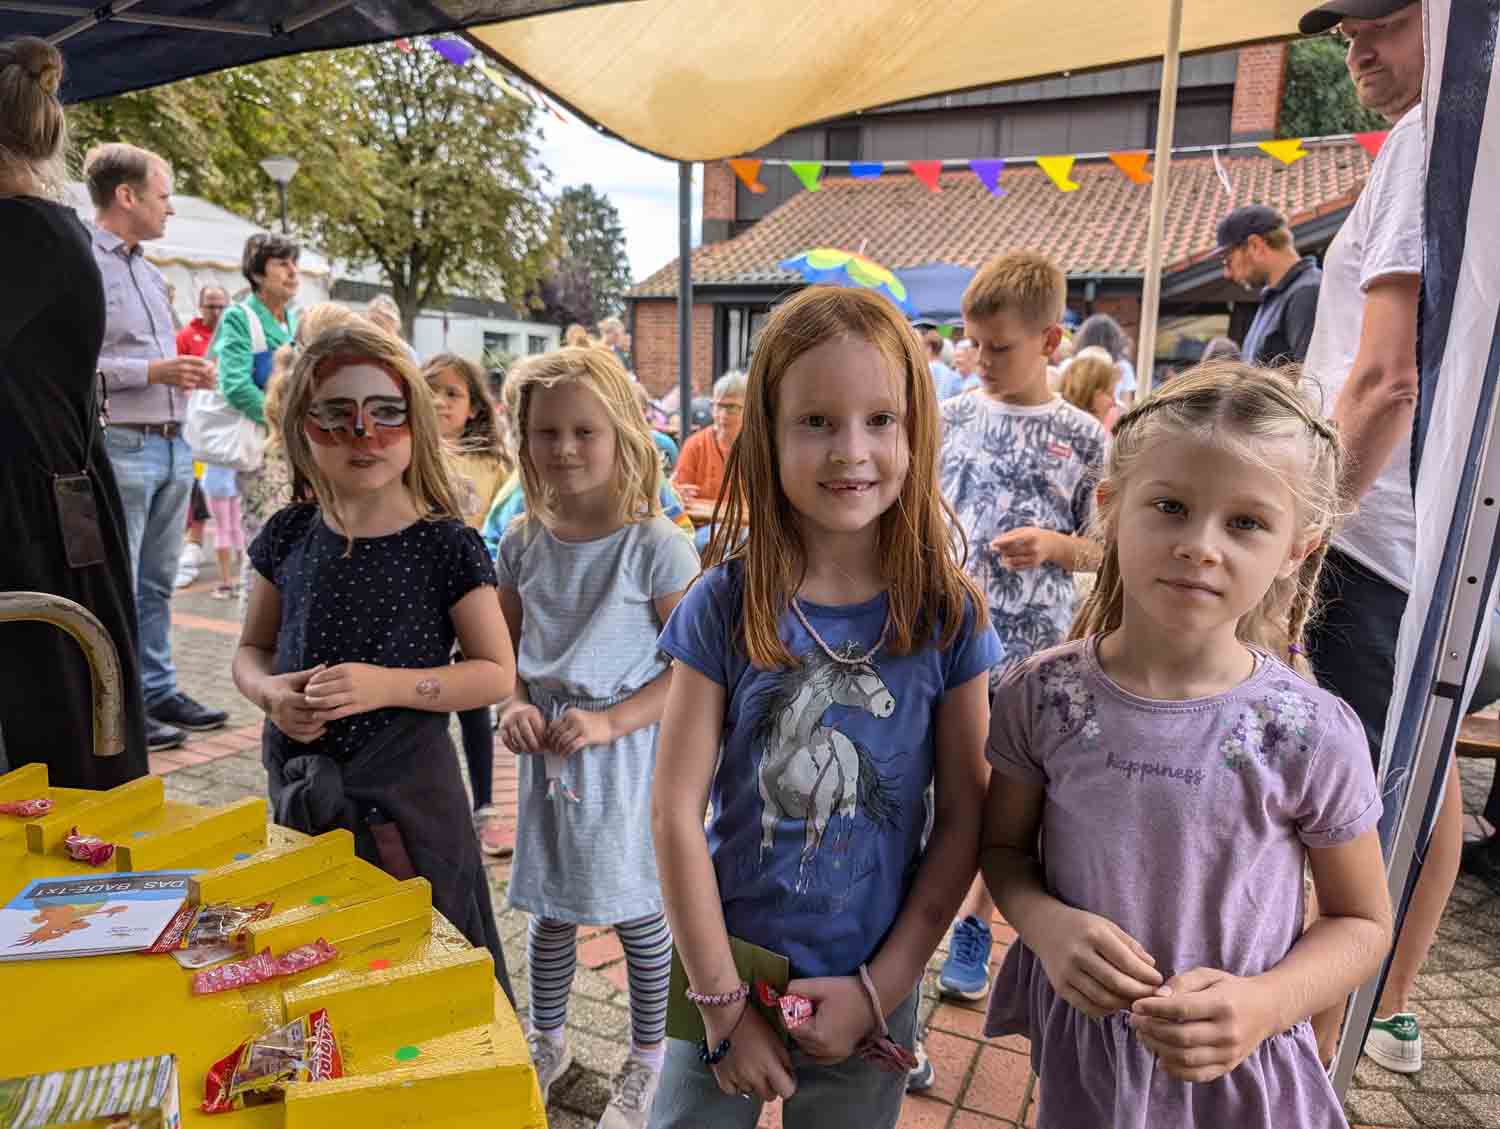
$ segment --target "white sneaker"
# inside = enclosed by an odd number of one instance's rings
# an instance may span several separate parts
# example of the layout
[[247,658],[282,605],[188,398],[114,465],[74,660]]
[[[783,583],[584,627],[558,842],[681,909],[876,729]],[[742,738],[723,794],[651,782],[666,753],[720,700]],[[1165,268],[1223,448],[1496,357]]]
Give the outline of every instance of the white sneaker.
[[563,1076],[572,1065],[573,1056],[565,1041],[555,1041],[542,1033],[534,1031],[528,1034],[528,1045],[541,1093],[543,1107],[547,1104],[551,1085]]
[[644,1129],[648,1122],[654,1097],[659,1084],[660,1073],[638,1057],[630,1056],[625,1061],[612,1086],[612,1095],[595,1129]]
[[1387,1018],[1374,1018],[1364,1044],[1364,1052],[1379,1065],[1393,1072],[1404,1074],[1418,1073],[1422,1067],[1422,1046],[1419,1026],[1415,1015],[1408,1013],[1397,1013]]
[[189,586],[197,580],[203,559],[203,552],[201,546],[192,542],[185,542],[180,553],[178,569],[175,580],[175,587],[181,589]]

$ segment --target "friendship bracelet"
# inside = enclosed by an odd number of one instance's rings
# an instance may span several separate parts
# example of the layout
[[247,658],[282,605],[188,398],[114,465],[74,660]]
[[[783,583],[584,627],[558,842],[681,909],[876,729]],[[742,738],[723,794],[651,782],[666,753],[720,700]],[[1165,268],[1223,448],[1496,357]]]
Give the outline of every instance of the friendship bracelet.
[[866,994],[875,1014],[877,1031],[881,1038],[889,1038],[889,1032],[880,999],[866,964],[859,965],[858,974]]
[[685,990],[685,996],[688,1001],[698,1006],[722,1007],[731,1005],[747,998],[750,990],[748,984],[741,982],[737,988],[729,992],[714,994],[708,994],[696,992],[690,987]]

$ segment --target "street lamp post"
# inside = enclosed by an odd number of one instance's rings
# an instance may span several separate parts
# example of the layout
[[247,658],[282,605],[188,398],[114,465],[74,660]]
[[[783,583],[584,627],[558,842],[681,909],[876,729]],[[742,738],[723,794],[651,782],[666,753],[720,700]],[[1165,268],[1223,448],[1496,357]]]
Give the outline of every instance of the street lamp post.
[[287,206],[287,186],[300,167],[299,162],[290,156],[277,155],[268,157],[260,162],[260,167],[276,184],[279,195],[282,231],[284,235],[289,233]]

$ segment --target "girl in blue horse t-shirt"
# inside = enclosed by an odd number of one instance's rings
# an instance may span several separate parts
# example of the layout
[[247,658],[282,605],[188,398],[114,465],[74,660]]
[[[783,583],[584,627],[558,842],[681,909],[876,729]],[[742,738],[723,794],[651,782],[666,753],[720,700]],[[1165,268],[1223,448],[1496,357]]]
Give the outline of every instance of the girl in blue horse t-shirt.
[[[816,286],[790,299],[768,320],[750,376],[743,429],[727,468],[725,513],[707,556],[708,569],[670,618],[659,645],[676,660],[658,748],[652,820],[664,898],[692,999],[702,1011],[707,1038],[698,1046],[672,1039],[650,1123],[659,1129],[754,1126],[763,1102],[785,1098],[784,1127],[894,1127],[906,1083],[901,1051],[914,1041],[918,982],[975,870],[988,708],[987,673],[999,654],[982,598],[962,571],[951,516],[937,489],[938,412],[925,357],[897,310],[880,296]],[[793,979],[786,989],[813,1001],[812,1019],[788,1032],[773,1028],[751,1007],[731,953],[730,936],[786,956]],[[936,816],[924,848],[930,785]]]

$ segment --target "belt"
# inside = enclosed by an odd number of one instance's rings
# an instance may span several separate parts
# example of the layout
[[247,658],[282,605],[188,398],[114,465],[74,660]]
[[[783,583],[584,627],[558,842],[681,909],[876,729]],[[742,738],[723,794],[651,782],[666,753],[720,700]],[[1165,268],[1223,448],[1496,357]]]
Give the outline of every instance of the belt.
[[157,435],[169,440],[175,439],[181,434],[182,426],[179,421],[169,421],[161,423],[112,422],[110,426],[131,430],[150,435]]

